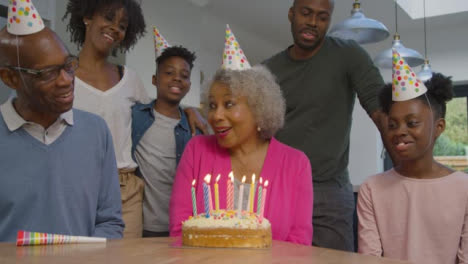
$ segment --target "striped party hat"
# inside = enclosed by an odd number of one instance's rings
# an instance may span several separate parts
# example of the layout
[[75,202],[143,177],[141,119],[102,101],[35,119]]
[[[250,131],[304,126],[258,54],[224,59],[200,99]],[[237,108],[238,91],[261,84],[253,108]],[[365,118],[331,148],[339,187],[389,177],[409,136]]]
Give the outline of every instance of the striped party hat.
[[19,246],[47,245],[65,244],[90,243],[106,243],[107,239],[106,238],[96,237],[72,236],[69,235],[53,234],[37,232],[32,232],[21,230],[17,231],[17,238],[16,245]]

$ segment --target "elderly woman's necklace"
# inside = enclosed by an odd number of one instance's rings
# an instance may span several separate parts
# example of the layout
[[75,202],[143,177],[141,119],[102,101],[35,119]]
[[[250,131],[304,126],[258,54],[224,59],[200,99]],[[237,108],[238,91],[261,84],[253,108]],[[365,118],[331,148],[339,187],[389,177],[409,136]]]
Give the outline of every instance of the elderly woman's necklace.
[[257,180],[261,173],[263,165],[265,161],[266,153],[267,155],[268,143],[266,148],[262,148],[249,155],[242,156],[242,158],[235,156],[231,155],[232,168],[234,172],[235,177],[239,180],[245,175],[249,180],[254,172],[257,176]]

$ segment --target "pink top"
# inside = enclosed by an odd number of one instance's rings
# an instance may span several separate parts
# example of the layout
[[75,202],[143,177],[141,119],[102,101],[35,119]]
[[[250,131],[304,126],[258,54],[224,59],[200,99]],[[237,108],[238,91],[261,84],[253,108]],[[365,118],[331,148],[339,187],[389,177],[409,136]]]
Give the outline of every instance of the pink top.
[[[272,138],[270,142],[261,173],[262,178],[269,181],[267,196],[265,203],[265,217],[271,222],[273,239],[308,245],[312,243],[312,215],[313,201],[312,178],[310,163],[305,154],[300,151],[285,145]],[[204,209],[203,198],[203,179],[208,172],[215,177],[219,174],[223,175],[219,181],[220,208],[226,208],[226,199],[228,175],[231,171],[231,159],[227,149],[221,148],[218,144],[215,136],[198,136],[191,139],[186,147],[178,167],[174,183],[170,204],[170,236],[179,236],[181,232],[181,223],[192,215],[191,186],[193,179],[197,179],[196,192],[198,213],[202,213]],[[214,178],[211,182],[212,195],[214,195]]]
[[393,169],[371,177],[360,187],[357,209],[359,221],[358,244],[360,253],[386,257],[426,264],[468,263],[468,175],[461,172],[455,172],[445,177],[434,179],[415,179],[402,176]]

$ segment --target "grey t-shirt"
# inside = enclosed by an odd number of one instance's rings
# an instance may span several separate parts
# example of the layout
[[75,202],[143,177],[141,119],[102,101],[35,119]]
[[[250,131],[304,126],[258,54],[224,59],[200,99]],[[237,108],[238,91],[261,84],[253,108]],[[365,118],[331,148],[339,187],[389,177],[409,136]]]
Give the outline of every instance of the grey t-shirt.
[[180,120],[167,117],[153,110],[155,120],[152,125],[145,133],[136,148],[135,155],[136,159],[145,182],[145,190],[143,204],[143,229],[154,232],[165,232],[169,231],[169,204],[176,168],[176,144],[175,140],[174,129]]
[[360,103],[369,115],[379,108],[377,92],[383,87],[384,83],[378,68],[373,63],[366,51],[353,41],[327,37],[321,49],[311,58],[304,60],[296,60],[290,57],[287,49],[269,59],[264,63],[277,78],[286,101],[286,107],[285,126],[274,136],[280,141],[288,145],[303,151],[308,157],[311,163],[314,184],[338,184],[343,185],[349,183],[349,178],[347,169],[349,156],[349,146],[352,115],[356,93],[359,99]]

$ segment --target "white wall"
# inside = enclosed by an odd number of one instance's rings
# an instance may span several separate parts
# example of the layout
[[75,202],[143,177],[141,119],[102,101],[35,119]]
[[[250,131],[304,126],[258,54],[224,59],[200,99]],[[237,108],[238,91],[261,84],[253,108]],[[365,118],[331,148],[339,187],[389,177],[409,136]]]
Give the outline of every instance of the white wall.
[[356,103],[354,108],[350,142],[350,149],[349,166],[348,166],[351,183],[356,186],[361,184],[370,176],[383,171],[383,160],[381,157],[383,146],[378,130],[371,119],[356,99]]
[[201,35],[202,43],[202,48],[203,56],[201,60],[203,70],[208,76],[208,82],[210,78],[221,65],[222,57],[224,46],[224,40],[226,24],[228,24],[232,30],[251,65],[255,65],[260,63],[274,54],[280,51],[284,48],[259,37],[256,33],[240,27],[234,23],[236,21],[230,21],[223,18],[204,13],[201,28],[203,28]]
[[[171,45],[182,45],[192,51],[196,51],[197,59],[192,74],[192,81],[191,90],[182,102],[184,105],[199,106],[200,102],[201,81],[199,72],[203,73],[205,83],[209,82],[216,70],[220,67],[224,45],[225,25],[229,24],[251,64],[256,64],[282,49],[256,36],[254,32],[249,32],[239,27],[232,21],[227,21],[222,18],[212,15],[204,9],[182,0],[173,0],[171,1],[143,1],[142,5],[144,12],[148,31],[145,37],[140,40],[134,50],[127,54],[127,64],[138,72],[151,96],[155,97],[155,88],[151,83],[151,77],[155,70],[154,42],[152,32],[152,25],[156,26]],[[184,10],[183,15],[180,10]]]
[[[157,27],[161,33],[171,45],[182,45],[192,51],[197,52],[197,57],[201,57],[199,53],[200,49],[200,38],[202,15],[202,11],[200,8],[190,4],[183,0],[176,0],[166,1],[159,0],[155,1],[142,1],[142,7],[144,14],[147,27],[146,29],[147,33],[127,55],[126,60],[127,64],[138,73],[151,97],[156,97],[156,88],[152,85],[151,80],[156,68],[155,61],[153,30],[153,26]],[[183,105],[199,106],[200,82],[200,60],[197,59],[192,70],[191,89],[182,102]]]

